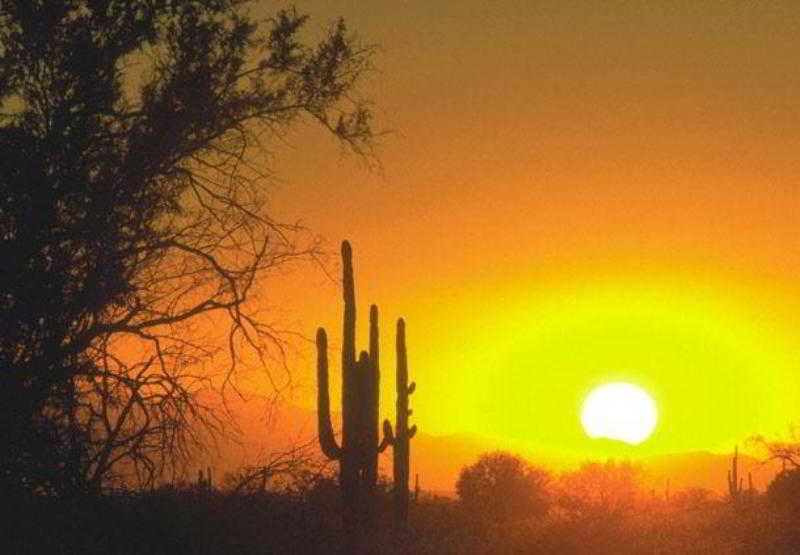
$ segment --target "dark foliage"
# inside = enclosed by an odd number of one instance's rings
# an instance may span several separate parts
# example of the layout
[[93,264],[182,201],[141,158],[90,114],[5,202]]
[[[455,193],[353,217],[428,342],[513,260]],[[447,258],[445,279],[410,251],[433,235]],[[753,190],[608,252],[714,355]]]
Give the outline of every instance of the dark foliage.
[[772,505],[781,510],[800,515],[800,469],[795,469],[780,472],[770,484],[767,490],[767,499]]
[[548,508],[547,490],[548,474],[543,470],[531,466],[521,458],[504,452],[495,452],[484,455],[474,464],[461,470],[456,486],[459,497],[468,512],[479,515],[485,520],[501,522],[509,520],[542,516]]
[[[234,493],[195,487],[164,487],[149,493],[109,494],[83,502],[40,497],[19,504],[0,529],[0,543],[8,553],[165,554],[347,553],[341,521],[341,498],[334,480],[322,477],[299,489]],[[383,485],[378,491],[378,527],[364,540],[363,553],[389,554],[493,554],[497,553],[566,554],[604,553],[629,554],[676,553],[796,553],[800,545],[795,514],[788,514],[758,497],[747,503],[733,503],[726,499],[703,497],[700,503],[685,504],[679,491],[669,499],[644,498],[627,508],[602,516],[577,510],[554,498],[546,513],[500,521],[468,509],[461,501],[424,495],[410,506],[409,533],[401,538],[389,534],[392,515],[391,498]]]
[[370,139],[369,112],[351,99],[354,85],[368,66],[369,49],[359,48],[340,21],[317,44],[305,45],[300,36],[307,17],[283,10],[261,25],[242,14],[243,0],[176,1],[172,0],[0,0],[0,377],[0,485],[4,488],[57,494],[100,489],[124,473],[149,486],[167,471],[176,472],[199,440],[198,428],[214,429],[219,419],[199,402],[195,392],[210,385],[207,375],[195,374],[196,363],[216,351],[195,335],[195,322],[205,314],[226,325],[225,349],[233,373],[243,348],[250,347],[260,356],[281,356],[280,333],[251,309],[256,277],[313,250],[313,244],[299,245],[295,228],[271,220],[264,208],[263,179],[267,171],[252,164],[251,148],[283,134],[287,127],[305,114],[360,153]]

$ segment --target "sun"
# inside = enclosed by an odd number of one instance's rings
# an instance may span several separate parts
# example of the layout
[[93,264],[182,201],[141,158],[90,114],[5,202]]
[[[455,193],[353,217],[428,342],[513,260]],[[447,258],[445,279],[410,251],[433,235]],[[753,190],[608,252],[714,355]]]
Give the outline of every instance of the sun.
[[654,400],[643,388],[630,383],[616,382],[606,384],[593,389],[583,403],[581,411],[581,423],[587,435],[592,438],[602,438],[622,441],[632,445],[640,444],[651,435],[657,422],[657,412]]

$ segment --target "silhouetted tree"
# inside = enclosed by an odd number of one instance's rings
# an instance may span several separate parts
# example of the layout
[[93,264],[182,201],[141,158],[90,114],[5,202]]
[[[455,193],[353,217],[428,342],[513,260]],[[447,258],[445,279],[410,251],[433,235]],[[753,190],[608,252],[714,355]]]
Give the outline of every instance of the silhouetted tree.
[[247,345],[262,356],[281,355],[279,332],[252,309],[253,285],[258,275],[314,250],[314,244],[300,245],[296,227],[275,222],[265,211],[262,188],[266,171],[253,164],[253,147],[282,135],[301,116],[308,115],[358,153],[365,153],[371,134],[368,109],[351,99],[354,85],[368,67],[370,49],[358,47],[340,20],[317,44],[304,45],[299,36],[307,18],[288,10],[259,25],[242,12],[243,0],[0,0],[0,376],[0,466],[4,485],[39,491],[97,488],[124,468],[146,484],[183,459],[198,440],[196,424],[215,426],[215,417],[194,393],[209,384],[207,376],[193,370],[198,362],[216,352],[194,332],[203,315],[213,316],[216,331],[225,321],[229,378]]
[[800,513],[800,468],[789,469],[778,473],[768,487],[766,493],[768,502],[774,507],[780,510],[790,512],[795,514]]
[[765,453],[765,461],[780,461],[785,469],[789,469],[800,468],[800,440],[797,429],[792,429],[789,440],[770,440],[762,436],[757,436],[751,437],[749,441]]
[[265,459],[254,465],[249,465],[228,476],[227,480],[230,490],[236,493],[250,493],[267,491],[269,489],[287,491],[297,490],[304,493],[309,490],[313,484],[331,474],[329,461],[320,455],[314,448],[316,444],[316,438],[308,442],[292,446],[282,451],[270,453]]
[[559,482],[561,503],[569,512],[586,516],[608,516],[633,509],[642,498],[643,492],[641,485],[641,469],[627,462],[618,462],[610,460],[604,463],[591,462],[583,465],[577,470],[562,475]]
[[462,469],[456,484],[457,492],[461,502],[468,511],[487,519],[497,522],[520,518],[537,517],[542,515],[546,512],[548,505],[547,487],[549,476],[546,471],[532,466],[519,457],[505,452],[493,452],[481,456],[477,462]]

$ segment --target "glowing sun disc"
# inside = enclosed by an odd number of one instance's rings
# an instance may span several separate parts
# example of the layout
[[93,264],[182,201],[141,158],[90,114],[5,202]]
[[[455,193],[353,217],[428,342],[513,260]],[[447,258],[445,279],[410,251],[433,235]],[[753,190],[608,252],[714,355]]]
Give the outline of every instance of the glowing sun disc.
[[603,438],[622,441],[634,445],[641,443],[651,435],[657,422],[657,410],[652,398],[644,389],[629,383],[617,382],[603,385],[592,390],[583,403],[581,411],[581,423],[587,435],[592,438]]

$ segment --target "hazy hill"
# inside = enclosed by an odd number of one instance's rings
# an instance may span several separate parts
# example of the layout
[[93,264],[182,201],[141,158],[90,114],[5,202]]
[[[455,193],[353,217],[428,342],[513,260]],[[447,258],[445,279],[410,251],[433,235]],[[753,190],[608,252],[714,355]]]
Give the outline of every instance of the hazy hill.
[[[731,463],[731,454],[716,454],[705,452],[695,452],[660,456],[645,459],[644,464],[654,486],[659,487],[663,493],[668,479],[672,491],[690,487],[701,487],[727,494],[727,473]],[[754,458],[740,454],[738,463],[740,476],[744,482],[744,487],[748,487],[748,473],[752,473],[753,487],[760,491],[764,491],[774,476],[780,469],[780,465],[775,462],[764,464]]]
[[[246,400],[231,399],[227,405],[237,425],[198,461],[197,466],[211,465],[219,479],[226,472],[246,464],[254,464],[276,451],[314,440],[316,436],[316,415],[313,411],[302,409],[287,403],[273,402],[263,396],[249,395]],[[475,461],[481,453],[499,449],[514,451],[530,457],[538,465],[562,469],[567,462],[572,468],[581,462],[550,459],[531,455],[497,441],[466,434],[435,436],[419,431],[412,444],[412,478],[419,473],[422,490],[445,495],[454,493],[456,480],[462,467]],[[723,494],[727,492],[726,478],[731,455],[702,452],[671,454],[635,460],[635,448],[620,443],[609,449],[617,460],[632,459],[643,467],[645,479],[657,494],[665,494],[668,482],[671,493],[689,487],[701,487]],[[779,469],[777,463],[765,464],[745,455],[739,455],[740,472],[746,487],[748,472],[752,472],[754,486],[762,492]],[[388,451],[381,459],[382,473],[391,474],[390,456]],[[334,412],[333,416],[337,421],[340,415]]]

